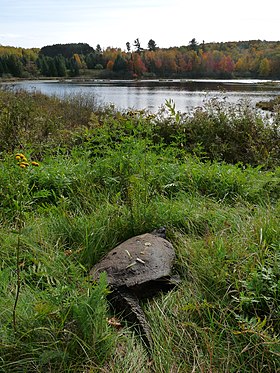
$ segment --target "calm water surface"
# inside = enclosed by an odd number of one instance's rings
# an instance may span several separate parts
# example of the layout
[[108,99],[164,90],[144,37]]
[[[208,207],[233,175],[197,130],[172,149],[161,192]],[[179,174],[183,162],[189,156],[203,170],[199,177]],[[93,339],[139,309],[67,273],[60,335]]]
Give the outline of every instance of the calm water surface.
[[245,99],[250,101],[254,106],[257,101],[269,100],[280,94],[280,81],[275,81],[274,83],[254,80],[240,80],[236,81],[218,80],[199,80],[183,80],[129,81],[104,81],[76,82],[66,81],[62,82],[56,81],[27,81],[17,82],[13,84],[14,87],[24,89],[30,91],[38,91],[48,95],[55,95],[59,97],[63,97],[75,94],[86,94],[94,97],[97,104],[114,104],[117,108],[122,109],[134,108],[135,109],[147,109],[153,112],[157,111],[159,107],[163,105],[167,99],[171,99],[175,102],[177,110],[183,111],[187,111],[204,104],[206,100],[213,98],[224,99],[228,102],[235,104]]

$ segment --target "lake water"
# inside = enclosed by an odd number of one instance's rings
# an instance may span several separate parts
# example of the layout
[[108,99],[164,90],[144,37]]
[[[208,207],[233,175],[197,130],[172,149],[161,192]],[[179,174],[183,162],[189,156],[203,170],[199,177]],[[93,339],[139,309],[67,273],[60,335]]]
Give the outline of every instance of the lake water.
[[84,94],[94,96],[96,104],[114,104],[117,108],[122,109],[134,108],[135,109],[147,109],[152,112],[156,112],[165,102],[168,98],[174,100],[177,109],[184,112],[203,105],[205,101],[213,98],[224,99],[226,102],[235,104],[245,99],[250,101],[254,105],[259,101],[269,100],[274,97],[280,94],[280,81],[238,80],[197,80],[166,80],[114,81],[104,80],[84,81],[82,80],[73,82],[69,80],[59,81],[24,81],[13,83],[14,88],[20,88],[30,91],[38,91],[48,95],[55,95],[62,98],[69,95],[78,94]]

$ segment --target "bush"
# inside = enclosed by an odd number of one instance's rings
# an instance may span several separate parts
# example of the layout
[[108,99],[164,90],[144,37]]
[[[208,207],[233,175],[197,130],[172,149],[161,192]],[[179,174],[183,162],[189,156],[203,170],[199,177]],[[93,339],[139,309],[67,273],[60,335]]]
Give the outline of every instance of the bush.
[[0,151],[12,151],[16,148],[26,148],[32,145],[33,151],[39,154],[51,149],[55,151],[59,148],[69,144],[71,133],[75,130],[82,128],[88,124],[94,104],[94,102],[83,96],[66,97],[64,101],[57,98],[45,96],[39,93],[29,93],[22,91],[4,90],[0,90],[0,129],[1,133],[0,146]]
[[253,166],[262,165],[269,168],[280,164],[280,124],[276,113],[271,122],[267,120],[248,103],[244,102],[234,106],[229,106],[224,102],[214,99],[209,101],[201,108],[196,109],[192,114],[179,113],[175,111],[175,106],[170,103],[164,109],[162,114],[155,121],[155,133],[158,139],[163,139],[164,143],[180,146],[188,152],[204,157],[211,160],[223,161],[234,164],[241,163],[245,165],[249,164]]

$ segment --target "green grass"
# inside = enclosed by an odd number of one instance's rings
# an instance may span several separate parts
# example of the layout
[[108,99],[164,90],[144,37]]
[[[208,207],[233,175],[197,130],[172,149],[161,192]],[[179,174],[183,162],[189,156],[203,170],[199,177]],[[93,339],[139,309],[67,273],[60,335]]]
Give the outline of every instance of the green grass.
[[[80,111],[85,109],[83,119],[70,123],[64,115],[67,111],[63,103],[20,93],[19,105],[11,92],[2,92],[0,124],[12,129],[11,123],[16,123],[22,131],[19,137],[9,134],[10,146],[2,147],[0,172],[0,371],[9,372],[260,372],[277,372],[280,368],[280,300],[280,189],[280,168],[270,155],[263,164],[225,162],[194,141],[192,147],[180,146],[183,132],[160,133],[158,126],[169,131],[192,120],[185,115],[184,119],[169,106],[170,116],[159,122],[159,117],[137,112],[119,113],[111,108],[90,110],[86,103],[79,102]],[[94,285],[87,276],[92,265],[117,244],[136,234],[150,231],[159,226],[166,226],[168,238],[174,245],[176,253],[175,271],[181,276],[182,282],[176,289],[142,303],[151,328],[154,344],[148,352],[130,326],[123,321],[122,329],[116,329],[107,322],[112,315],[106,300],[106,277]],[[31,135],[38,126],[37,115],[47,110],[57,119],[54,136],[49,135],[40,146]],[[39,167],[20,168],[14,157],[17,152],[23,152],[29,161],[39,161]],[[32,105],[26,120],[29,124],[23,132],[18,116],[24,106]],[[3,109],[14,121],[5,121]],[[68,104],[74,112],[77,102]],[[275,142],[276,131],[274,126],[271,135]],[[223,122],[235,123],[234,116]],[[209,110],[202,121],[211,118]],[[49,103],[43,108],[42,99]],[[265,127],[267,139],[270,130]]]

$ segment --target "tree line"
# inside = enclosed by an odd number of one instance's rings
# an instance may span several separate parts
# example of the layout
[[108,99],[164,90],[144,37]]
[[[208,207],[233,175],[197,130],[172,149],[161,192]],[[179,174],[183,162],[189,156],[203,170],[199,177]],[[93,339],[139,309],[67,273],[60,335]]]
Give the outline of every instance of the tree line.
[[273,42],[257,40],[234,42],[210,43],[198,43],[194,37],[186,46],[166,48],[159,48],[154,40],[150,39],[146,48],[142,47],[138,37],[133,43],[127,42],[125,50],[109,47],[103,50],[99,44],[94,48],[85,43],[56,44],[38,49],[34,48],[30,49],[0,46],[0,77],[18,77],[22,78],[37,77],[61,77],[82,75],[88,70],[94,69],[102,72],[102,77],[137,78],[168,77],[177,78],[265,78],[280,79],[280,41]]

